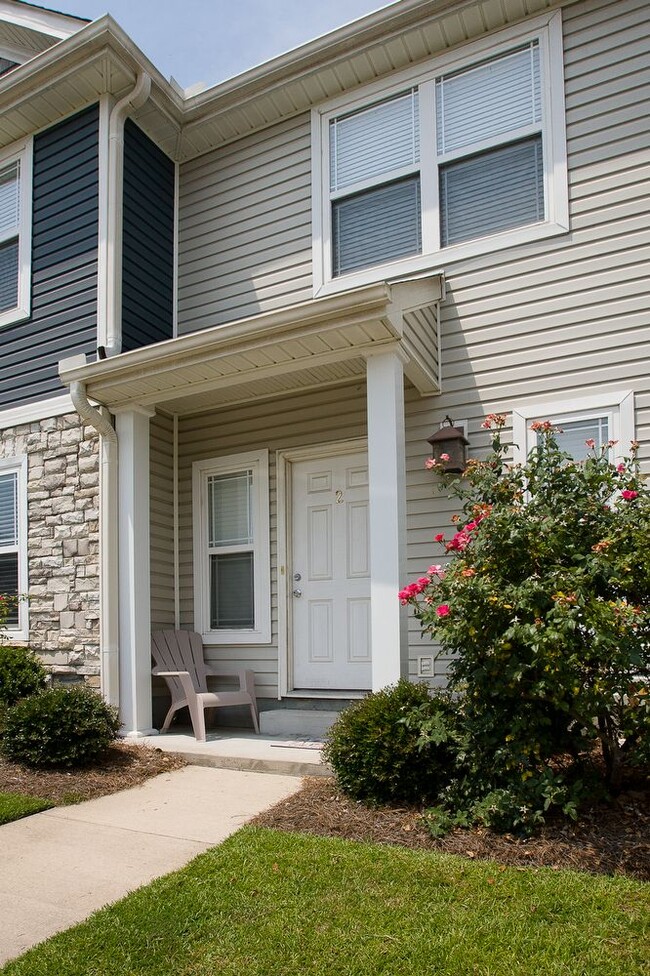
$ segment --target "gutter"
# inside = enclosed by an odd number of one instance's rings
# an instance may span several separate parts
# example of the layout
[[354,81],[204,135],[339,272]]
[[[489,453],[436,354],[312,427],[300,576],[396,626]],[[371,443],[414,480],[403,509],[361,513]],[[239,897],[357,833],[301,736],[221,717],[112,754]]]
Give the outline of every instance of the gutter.
[[[100,434],[99,506],[100,558],[100,671],[101,691],[105,700],[114,707],[119,707],[119,623],[118,578],[118,446],[117,435],[109,419],[89,402],[84,382],[73,381],[68,385],[73,406],[82,419]],[[86,358],[82,356],[62,360],[61,369]]]

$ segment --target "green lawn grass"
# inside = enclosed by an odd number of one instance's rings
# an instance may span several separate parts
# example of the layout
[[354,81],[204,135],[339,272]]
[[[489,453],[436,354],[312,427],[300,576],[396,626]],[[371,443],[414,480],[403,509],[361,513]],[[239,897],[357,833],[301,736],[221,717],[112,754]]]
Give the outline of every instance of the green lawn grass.
[[40,812],[53,806],[50,801],[29,796],[15,793],[0,792],[0,825]]
[[476,863],[454,856],[245,828],[220,846],[195,859],[187,868],[157,881],[93,916],[89,921],[42,944],[1,970],[5,976],[262,976],[426,976],[619,976],[647,976],[650,887],[630,880],[543,869],[504,869],[493,863]]

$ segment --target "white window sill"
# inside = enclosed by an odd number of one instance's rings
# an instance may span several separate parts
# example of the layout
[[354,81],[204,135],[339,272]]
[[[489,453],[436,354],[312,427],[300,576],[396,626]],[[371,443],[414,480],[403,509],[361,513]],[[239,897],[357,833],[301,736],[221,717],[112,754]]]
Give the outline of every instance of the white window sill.
[[5,326],[22,322],[28,320],[30,316],[30,308],[20,307],[22,308],[13,308],[0,313],[0,328]]
[[244,645],[271,644],[271,634],[263,631],[243,630],[220,630],[216,631],[208,630],[201,633],[204,644],[211,645],[231,645],[233,644]]
[[532,243],[552,237],[568,233],[569,226],[563,222],[547,222],[522,227],[497,235],[454,245],[431,253],[418,255],[387,264],[362,269],[319,283],[315,275],[313,293],[314,297],[322,297],[350,290],[365,285],[428,271],[441,273],[449,265],[457,261],[488,255],[495,251]]

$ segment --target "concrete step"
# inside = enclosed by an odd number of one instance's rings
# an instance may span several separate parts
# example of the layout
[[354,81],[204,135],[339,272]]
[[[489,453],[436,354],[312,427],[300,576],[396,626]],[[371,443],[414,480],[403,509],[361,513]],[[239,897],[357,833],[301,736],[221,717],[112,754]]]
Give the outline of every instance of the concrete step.
[[260,733],[267,735],[285,735],[309,737],[317,739],[323,739],[331,726],[339,716],[341,712],[311,709],[283,708],[260,711]]
[[321,761],[320,751],[312,736],[257,735],[248,730],[209,731],[206,742],[197,742],[191,729],[177,729],[170,733],[138,739],[137,743],[175,753],[185,759],[189,764],[219,768],[297,776],[332,776],[330,768]]

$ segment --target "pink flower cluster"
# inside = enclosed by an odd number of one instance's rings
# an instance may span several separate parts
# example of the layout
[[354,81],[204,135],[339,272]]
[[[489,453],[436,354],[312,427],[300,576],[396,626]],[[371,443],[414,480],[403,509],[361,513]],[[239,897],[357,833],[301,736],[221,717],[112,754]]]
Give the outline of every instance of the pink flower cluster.
[[621,497],[627,501],[631,501],[637,498],[639,493],[637,491],[629,489],[621,491]]
[[420,594],[426,589],[430,582],[430,578],[426,576],[420,578],[415,582],[407,585],[406,587],[399,591],[398,596],[402,605],[406,605],[409,601]]
[[556,429],[550,420],[546,420],[542,421],[535,421],[531,424],[530,428],[532,431],[537,433],[542,432],[549,432]]
[[489,510],[484,510],[475,515],[475,519],[469,522],[453,536],[451,540],[446,542],[444,534],[440,533],[434,537],[434,541],[444,544],[446,552],[456,551],[460,552],[464,551],[471,540],[471,533],[477,529],[480,523],[489,514]]
[[494,428],[499,429],[504,427],[506,423],[506,415],[491,413],[487,415],[487,416],[485,421],[480,425],[484,429],[490,429]]

